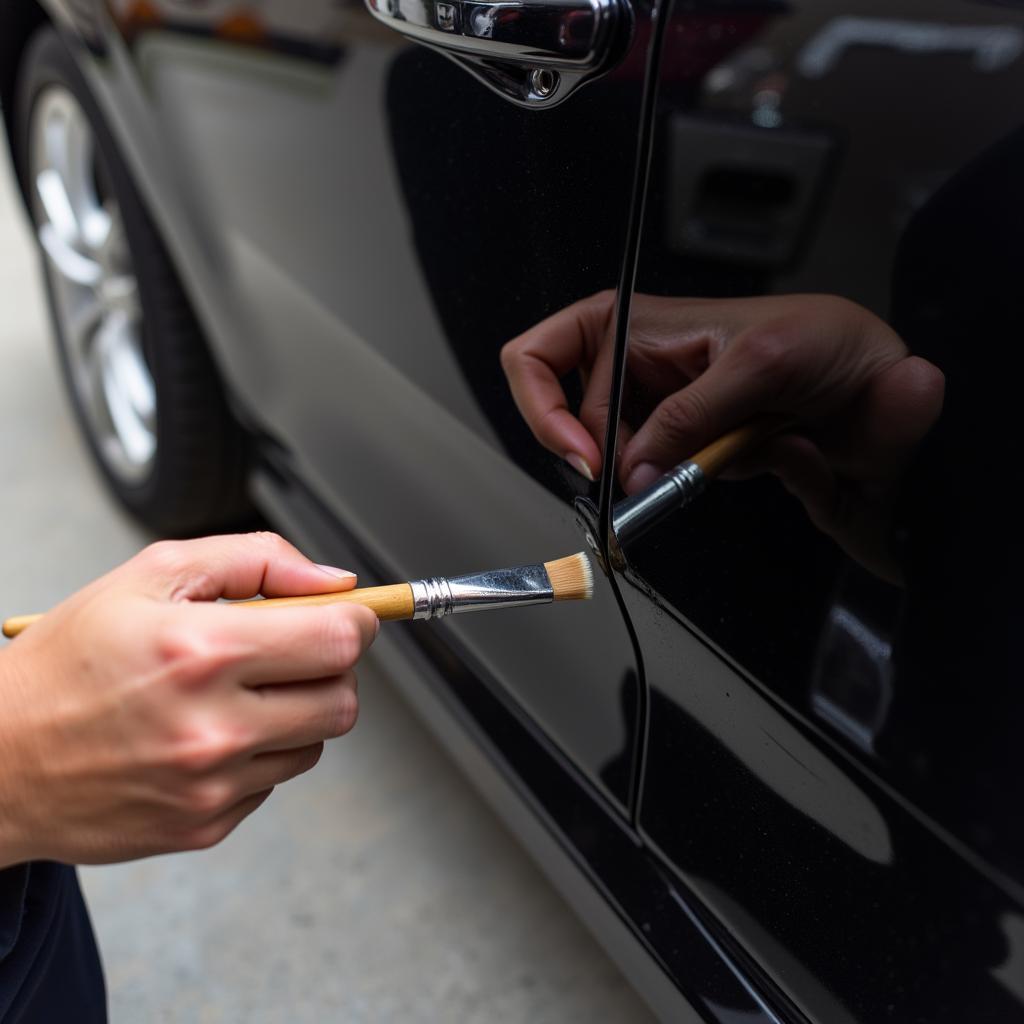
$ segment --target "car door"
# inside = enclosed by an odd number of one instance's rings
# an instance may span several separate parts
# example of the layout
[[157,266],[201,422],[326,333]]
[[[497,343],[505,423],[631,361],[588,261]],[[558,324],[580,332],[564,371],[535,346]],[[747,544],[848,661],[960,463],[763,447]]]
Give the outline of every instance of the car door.
[[[616,2],[528,10],[522,37],[511,7],[492,25],[483,6],[303,2],[109,4],[116,42],[98,72],[98,88],[111,94],[145,178],[242,416],[260,440],[259,451],[339,521],[382,580],[458,573],[559,557],[585,546],[572,503],[595,486],[563,459],[538,447],[516,411],[498,359],[503,344],[551,312],[617,281],[622,261],[650,13]],[[478,671],[556,746],[620,815],[628,808],[639,695],[633,648],[611,590],[602,584],[590,606],[462,618],[441,627]],[[526,51],[540,55],[534,70],[520,57]]]
[[[884,510],[884,559],[837,514],[813,503],[807,481],[755,461],[622,546],[618,579],[641,648],[649,705],[638,821],[641,833],[724,942],[734,943],[791,1000],[791,1012],[818,1021],[1012,1021],[1024,1018],[1022,934],[1021,728],[1019,541],[1010,496],[1016,489],[1019,288],[1014,282],[1021,212],[1016,186],[1024,111],[1024,19],[1014,3],[795,3],[762,8],[676,6],[662,59],[651,174],[624,387],[620,457],[658,406],[737,342],[736,321],[772,329],[747,349],[769,375],[798,390],[823,386],[820,376],[793,385],[793,357],[805,327],[820,350],[851,307],[823,304],[816,292],[838,295],[867,310],[917,354],[946,376],[943,412],[876,493]],[[793,426],[816,446],[843,494],[875,468],[857,447],[838,453],[839,428],[853,415],[883,416],[835,401]],[[660,378],[651,374],[653,322],[665,344],[706,333],[703,365],[665,360]],[[877,441],[876,453],[899,444],[917,398],[907,391]],[[750,298],[795,296],[785,302],[748,315]],[[745,41],[722,56],[716,42],[739,33]],[[787,413],[792,396],[778,390],[773,411]]]

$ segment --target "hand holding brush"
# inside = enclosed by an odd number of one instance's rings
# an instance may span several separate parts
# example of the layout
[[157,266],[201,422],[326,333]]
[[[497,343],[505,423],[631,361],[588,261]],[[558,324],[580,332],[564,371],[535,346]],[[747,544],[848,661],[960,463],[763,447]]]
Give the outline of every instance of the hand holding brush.
[[[900,578],[892,547],[892,506],[909,463],[943,408],[944,377],[938,368],[912,353],[889,325],[863,306],[834,295],[806,294],[714,299],[636,294],[632,300],[615,473],[629,499],[613,514],[618,542],[625,544],[697,492],[728,463],[736,474],[772,473],[802,503],[811,521],[867,569],[895,583]],[[600,474],[615,344],[614,292],[606,291],[580,300],[535,325],[503,347],[502,363],[515,403],[538,441],[592,481]],[[573,409],[561,382],[576,371],[584,389],[578,411]],[[787,423],[793,428],[769,437]]]
[[[540,564],[495,570],[455,577],[435,577],[391,585],[317,594],[271,598],[236,603],[238,607],[256,609],[350,603],[369,607],[382,621],[440,618],[451,614],[543,604],[555,601],[590,599],[593,591],[592,569],[586,554],[580,553]],[[3,636],[14,637],[40,618],[40,613],[9,618],[3,622]]]

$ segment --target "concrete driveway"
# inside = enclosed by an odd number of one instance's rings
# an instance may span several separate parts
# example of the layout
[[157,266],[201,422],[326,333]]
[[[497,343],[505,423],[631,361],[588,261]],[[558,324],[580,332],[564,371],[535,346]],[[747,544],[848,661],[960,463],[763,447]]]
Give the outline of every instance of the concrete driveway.
[[[316,770],[277,791],[263,808],[215,850],[81,871],[106,965],[114,1024],[166,1021],[312,1024],[329,1021],[557,1022],[645,1022],[650,1014],[507,833],[409,712],[371,662],[361,674],[360,724],[351,735],[331,744]],[[0,427],[3,476],[0,494],[0,615],[46,609],[70,591],[134,553],[150,539],[108,500],[77,436],[59,382],[26,221],[17,204],[5,150],[0,170]]]

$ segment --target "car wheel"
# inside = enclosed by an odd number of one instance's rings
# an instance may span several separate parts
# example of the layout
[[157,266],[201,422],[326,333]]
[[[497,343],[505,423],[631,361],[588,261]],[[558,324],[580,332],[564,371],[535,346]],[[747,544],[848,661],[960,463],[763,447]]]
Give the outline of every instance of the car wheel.
[[82,75],[57,31],[46,27],[33,38],[20,69],[16,108],[16,157],[42,254],[47,294],[66,383],[85,439],[112,491],[134,515],[159,533],[179,536],[236,523],[249,512],[244,487],[244,437],[230,413],[219,376],[174,268]]

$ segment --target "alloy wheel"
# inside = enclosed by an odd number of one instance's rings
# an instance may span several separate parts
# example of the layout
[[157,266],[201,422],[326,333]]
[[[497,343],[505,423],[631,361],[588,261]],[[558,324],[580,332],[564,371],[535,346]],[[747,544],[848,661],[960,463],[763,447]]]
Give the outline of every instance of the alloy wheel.
[[105,463],[115,476],[128,485],[140,484],[152,472],[157,448],[157,392],[143,346],[143,320],[136,276],[120,210],[105,183],[90,122],[76,98],[63,86],[49,84],[37,96],[32,110],[29,173],[37,235],[44,254],[53,306],[73,388],[89,429]]

